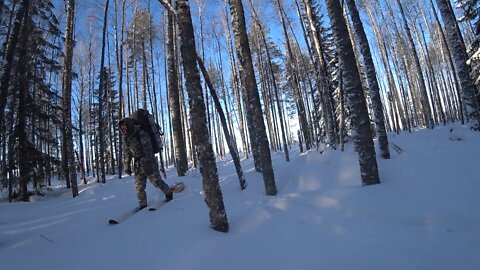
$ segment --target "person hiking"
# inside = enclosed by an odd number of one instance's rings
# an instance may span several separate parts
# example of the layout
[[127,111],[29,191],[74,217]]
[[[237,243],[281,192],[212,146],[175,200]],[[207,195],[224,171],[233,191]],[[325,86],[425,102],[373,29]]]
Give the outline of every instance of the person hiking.
[[136,193],[140,208],[141,210],[147,206],[147,196],[145,191],[147,177],[155,187],[163,191],[165,195],[165,202],[170,202],[173,198],[173,194],[169,186],[162,179],[159,170],[152,148],[152,144],[150,136],[136,122],[133,118],[128,117],[119,121],[120,130],[123,136],[125,162],[124,165],[125,171],[128,175],[132,175],[131,162],[133,157],[134,161],[135,185]]

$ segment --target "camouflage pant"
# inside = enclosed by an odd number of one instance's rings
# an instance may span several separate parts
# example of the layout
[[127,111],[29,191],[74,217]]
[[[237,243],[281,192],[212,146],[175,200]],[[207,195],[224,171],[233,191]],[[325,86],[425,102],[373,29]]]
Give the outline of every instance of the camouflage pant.
[[166,195],[171,193],[169,185],[164,182],[160,174],[157,162],[155,161],[153,166],[154,166],[153,174],[147,176],[143,167],[140,162],[136,162],[135,167],[135,187],[137,198],[139,202],[140,207],[147,206],[147,196],[145,190],[147,177],[153,185],[157,188],[163,191]]

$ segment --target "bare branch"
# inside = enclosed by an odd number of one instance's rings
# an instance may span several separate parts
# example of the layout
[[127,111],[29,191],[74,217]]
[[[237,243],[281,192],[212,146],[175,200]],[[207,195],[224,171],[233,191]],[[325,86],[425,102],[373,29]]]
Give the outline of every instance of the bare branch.
[[160,4],[162,4],[167,10],[169,12],[175,15],[176,17],[177,15],[177,13],[171,5],[167,0],[159,0]]

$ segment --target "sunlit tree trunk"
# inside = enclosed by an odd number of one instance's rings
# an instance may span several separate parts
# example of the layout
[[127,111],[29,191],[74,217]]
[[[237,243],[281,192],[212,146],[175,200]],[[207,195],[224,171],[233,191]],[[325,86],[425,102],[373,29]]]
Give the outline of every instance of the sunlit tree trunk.
[[476,122],[477,129],[480,129],[480,117],[479,108],[475,96],[476,88],[470,76],[471,68],[467,63],[468,57],[465,47],[461,40],[462,37],[457,29],[457,24],[455,16],[448,1],[444,0],[436,0],[445,25],[447,40],[455,63],[456,73],[459,79],[462,90],[462,97],[467,115],[468,118]]
[[372,102],[374,119],[376,124],[380,148],[382,157],[386,159],[390,159],[390,155],[388,141],[383,114],[383,106],[381,102],[379,89],[376,72],[369,46],[368,40],[354,0],[348,0],[346,1],[353,24],[353,29],[359,42],[358,43],[360,51],[363,57],[365,67],[367,83],[368,83],[370,95]]
[[237,53],[240,64],[240,72],[242,80],[242,85],[248,101],[248,106],[247,111],[254,123],[250,124],[251,129],[249,130],[253,153],[256,147],[261,148],[256,159],[260,159],[260,167],[263,174],[263,178],[267,195],[276,195],[277,191],[275,183],[274,173],[271,160],[271,155],[263,117],[257,85],[254,72],[250,47],[246,30],[246,26],[242,0],[229,0],[230,8],[232,19],[233,29]]
[[213,229],[222,232],[227,232],[229,228],[218,177],[216,163],[211,143],[209,142],[205,106],[197,64],[196,57],[196,50],[194,33],[188,0],[179,0],[177,3],[178,19],[179,35],[181,40],[180,44],[180,48],[185,76],[185,84],[187,89],[192,120],[192,129],[194,134],[193,138],[201,168],[201,172],[203,179],[203,188],[205,192],[205,201],[209,209],[210,222]]
[[347,29],[346,23],[344,19],[342,9],[339,0],[326,0],[327,8],[331,21],[336,47],[338,51],[340,64],[343,76],[343,83],[349,106],[351,111],[350,116],[354,132],[354,138],[355,148],[359,155],[359,159],[362,181],[364,185],[376,184],[380,183],[372,134],[366,103],[357,66],[355,62],[355,57],[351,41]]

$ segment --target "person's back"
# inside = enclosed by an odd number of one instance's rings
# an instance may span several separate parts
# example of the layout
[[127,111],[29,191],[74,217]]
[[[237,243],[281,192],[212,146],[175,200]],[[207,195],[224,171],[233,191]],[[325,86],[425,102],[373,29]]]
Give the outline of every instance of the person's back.
[[147,201],[145,189],[146,187],[146,179],[149,178],[153,185],[163,191],[166,197],[166,201],[170,201],[174,197],[168,185],[162,180],[156,160],[152,149],[152,145],[150,136],[136,124],[134,119],[130,118],[124,118],[119,123],[120,128],[124,138],[125,171],[129,176],[132,172],[131,167],[131,160],[134,159],[135,186],[140,208],[143,208],[147,206]]

